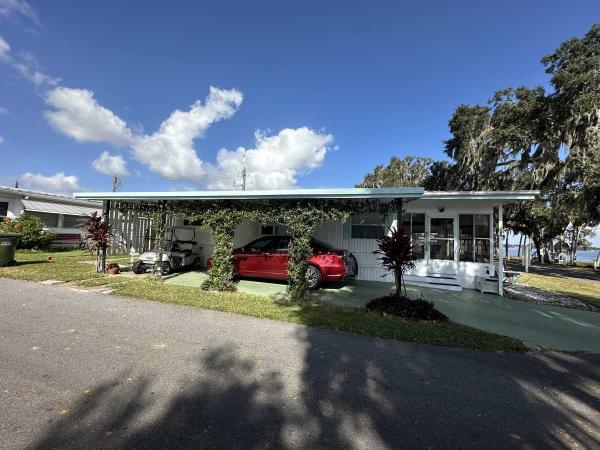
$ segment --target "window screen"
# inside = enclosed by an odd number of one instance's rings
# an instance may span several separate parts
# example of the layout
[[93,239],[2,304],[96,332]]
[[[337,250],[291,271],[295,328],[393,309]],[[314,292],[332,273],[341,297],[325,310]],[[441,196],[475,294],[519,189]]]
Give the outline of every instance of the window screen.
[[80,228],[83,224],[87,223],[88,220],[86,216],[78,216],[64,215],[63,218],[63,227],[66,228]]
[[352,228],[351,237],[355,239],[378,239],[384,237],[385,231],[382,215],[371,212],[370,214],[364,214],[352,217]]
[[417,258],[422,259],[425,257],[425,214],[421,213],[404,213],[402,216],[402,226],[404,229],[405,233],[410,234],[413,247],[413,251]]
[[37,217],[41,220],[44,226],[49,227],[57,227],[58,225],[58,214],[47,213],[39,212],[27,211],[27,215]]
[[490,236],[490,216],[481,214],[469,215],[459,215],[460,242],[459,261],[481,262],[485,263],[490,262],[490,247],[491,243]]
[[430,223],[430,259],[449,260],[454,260],[454,218],[431,218]]

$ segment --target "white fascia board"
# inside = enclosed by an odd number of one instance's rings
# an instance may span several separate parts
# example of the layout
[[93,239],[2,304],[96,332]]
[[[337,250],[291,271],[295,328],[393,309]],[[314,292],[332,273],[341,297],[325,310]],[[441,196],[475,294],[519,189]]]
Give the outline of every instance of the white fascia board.
[[529,190],[527,191],[431,191],[425,192],[421,199],[426,200],[489,200],[503,202],[534,200],[540,195],[540,190]]
[[420,187],[412,187],[408,188],[374,188],[314,189],[257,190],[211,191],[156,192],[83,192],[74,194],[75,198],[91,200],[257,200],[280,199],[385,199],[408,198],[418,198],[423,195],[424,189]]

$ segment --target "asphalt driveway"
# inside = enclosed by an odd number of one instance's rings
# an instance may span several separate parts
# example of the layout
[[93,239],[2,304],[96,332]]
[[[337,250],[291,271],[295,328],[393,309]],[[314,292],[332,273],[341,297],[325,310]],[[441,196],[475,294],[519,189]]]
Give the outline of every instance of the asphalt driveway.
[[232,447],[335,448],[562,448],[566,446],[597,448],[600,444],[600,355],[580,353],[484,353],[390,341],[253,318],[123,298],[57,287],[0,279],[0,446],[7,448],[228,448]]

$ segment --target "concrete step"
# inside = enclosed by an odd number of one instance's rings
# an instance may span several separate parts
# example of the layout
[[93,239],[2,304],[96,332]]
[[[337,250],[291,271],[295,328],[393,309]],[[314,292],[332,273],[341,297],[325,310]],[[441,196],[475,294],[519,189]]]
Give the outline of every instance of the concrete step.
[[426,276],[410,275],[405,276],[404,279],[405,283],[409,285],[454,291],[461,292],[463,288],[455,277],[451,275],[431,274]]

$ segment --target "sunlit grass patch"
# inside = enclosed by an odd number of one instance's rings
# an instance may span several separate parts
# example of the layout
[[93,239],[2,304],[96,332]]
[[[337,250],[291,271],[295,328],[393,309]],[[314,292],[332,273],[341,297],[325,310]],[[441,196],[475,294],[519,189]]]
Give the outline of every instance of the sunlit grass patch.
[[518,281],[521,284],[533,287],[550,292],[556,292],[576,298],[600,309],[600,281],[589,280],[585,279],[560,277],[549,275],[543,275],[528,273],[524,273],[519,276]]

